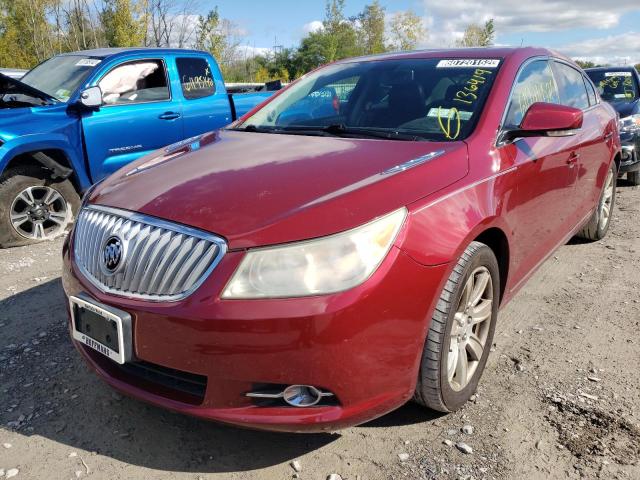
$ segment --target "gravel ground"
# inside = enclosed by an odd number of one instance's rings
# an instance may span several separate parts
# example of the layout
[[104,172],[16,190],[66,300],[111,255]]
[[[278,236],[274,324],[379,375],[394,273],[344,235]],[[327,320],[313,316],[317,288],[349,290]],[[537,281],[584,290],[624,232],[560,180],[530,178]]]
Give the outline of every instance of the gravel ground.
[[255,432],[222,426],[174,414],[116,395],[87,369],[69,343],[59,274],[61,241],[0,252],[0,478],[33,479],[289,479],[348,479],[428,479],[601,478],[640,479],[640,402],[638,372],[640,360],[640,189],[620,183],[612,230],[604,241],[592,244],[569,243],[548,260],[515,299],[501,312],[493,352],[476,396],[459,412],[444,417],[409,404],[371,423],[332,434],[302,435]]

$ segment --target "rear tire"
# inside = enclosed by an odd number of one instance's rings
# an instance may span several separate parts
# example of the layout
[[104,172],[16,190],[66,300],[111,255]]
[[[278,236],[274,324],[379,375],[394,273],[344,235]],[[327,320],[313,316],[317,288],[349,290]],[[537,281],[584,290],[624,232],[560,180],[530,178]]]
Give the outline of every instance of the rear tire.
[[4,172],[0,178],[0,247],[4,248],[31,244],[52,239],[62,234],[71,226],[80,204],[80,199],[72,184],[69,180],[51,180],[49,171],[35,165],[20,165]]
[[455,411],[465,404],[475,392],[487,360],[494,335],[500,296],[500,284],[498,263],[492,250],[482,243],[472,242],[459,259],[442,292],[433,315],[424,348],[414,399],[417,403],[434,410],[445,412]]
[[627,180],[631,185],[636,186],[640,185],[640,171],[636,171],[632,172],[628,172],[627,175]]
[[583,227],[577,235],[580,238],[590,241],[598,241],[605,237],[608,231],[611,221],[615,204],[617,177],[617,169],[616,164],[612,162],[603,187],[598,204],[590,219]]

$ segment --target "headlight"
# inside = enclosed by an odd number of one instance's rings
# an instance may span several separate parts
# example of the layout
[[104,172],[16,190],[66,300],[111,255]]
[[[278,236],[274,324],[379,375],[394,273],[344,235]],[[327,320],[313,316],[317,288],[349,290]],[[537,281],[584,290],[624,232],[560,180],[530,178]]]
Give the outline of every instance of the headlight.
[[635,114],[624,118],[620,119],[619,124],[619,128],[621,133],[626,133],[631,132],[640,131],[640,114]]
[[370,277],[388,253],[407,215],[407,210],[402,208],[355,229],[327,237],[280,246],[255,249],[248,252],[226,287],[221,297],[228,299],[295,297],[333,293],[350,289],[362,283]]

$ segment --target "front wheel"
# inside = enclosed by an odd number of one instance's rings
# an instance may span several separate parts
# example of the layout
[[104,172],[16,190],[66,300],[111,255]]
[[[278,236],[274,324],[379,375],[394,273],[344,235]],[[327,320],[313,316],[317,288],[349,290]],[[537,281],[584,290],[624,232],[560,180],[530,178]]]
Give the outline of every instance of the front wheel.
[[35,165],[23,165],[7,170],[0,178],[0,247],[4,248],[29,244],[52,239],[64,233],[72,223],[80,202],[78,194],[69,180],[56,181],[48,179],[47,171]]
[[435,309],[425,344],[414,399],[419,404],[438,411],[449,412],[459,409],[475,392],[487,360],[495,329],[499,300],[499,272],[497,260],[492,250],[487,246],[478,242],[472,242],[458,261],[446,284]]
[[600,240],[605,237],[610,225],[615,203],[617,176],[617,168],[616,164],[612,162],[608,172],[598,204],[590,219],[583,227],[577,235],[580,238],[590,241],[595,241]]

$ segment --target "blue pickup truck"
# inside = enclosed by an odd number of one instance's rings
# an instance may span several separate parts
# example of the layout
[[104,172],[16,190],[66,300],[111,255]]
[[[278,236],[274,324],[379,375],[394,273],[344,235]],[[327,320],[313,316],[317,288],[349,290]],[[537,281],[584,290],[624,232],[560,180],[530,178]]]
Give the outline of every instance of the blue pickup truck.
[[0,247],[22,245],[52,238],[64,232],[73,220],[81,194],[91,185],[128,163],[158,148],[225,126],[263,101],[274,92],[260,92],[232,95],[227,93],[219,67],[213,57],[205,52],[177,49],[100,49],[59,55],[42,63],[17,80],[0,74]]

